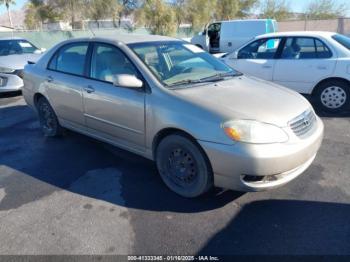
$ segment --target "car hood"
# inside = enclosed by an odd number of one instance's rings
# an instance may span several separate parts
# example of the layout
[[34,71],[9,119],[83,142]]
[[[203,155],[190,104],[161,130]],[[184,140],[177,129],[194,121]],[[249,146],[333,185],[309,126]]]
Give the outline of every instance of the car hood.
[[10,68],[16,70],[23,70],[28,61],[36,62],[41,56],[43,54],[24,54],[20,55],[16,55],[0,56],[0,67],[5,67]]
[[283,127],[287,126],[289,121],[311,108],[310,103],[303,97],[299,94],[293,91],[275,84],[251,77],[241,76],[224,81],[188,88],[175,89],[175,92],[184,99],[201,107],[205,108],[222,116],[224,120],[245,119],[254,120],[272,124]]

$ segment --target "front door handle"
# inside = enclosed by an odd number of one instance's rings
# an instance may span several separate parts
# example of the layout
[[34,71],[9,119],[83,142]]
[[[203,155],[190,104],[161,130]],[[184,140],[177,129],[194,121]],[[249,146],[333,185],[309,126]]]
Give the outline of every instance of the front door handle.
[[271,69],[273,67],[268,65],[266,65],[261,66],[265,69]]
[[327,68],[327,66],[323,66],[321,65],[317,67],[317,69],[322,70],[326,70]]
[[95,90],[92,86],[88,86],[83,89],[88,93],[92,93],[96,91]]

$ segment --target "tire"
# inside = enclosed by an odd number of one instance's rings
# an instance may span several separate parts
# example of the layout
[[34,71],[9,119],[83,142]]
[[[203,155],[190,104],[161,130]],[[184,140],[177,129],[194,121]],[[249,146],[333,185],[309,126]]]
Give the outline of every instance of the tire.
[[332,81],[328,81],[318,86],[313,96],[316,106],[322,111],[330,113],[335,113],[342,112],[349,109],[350,103],[350,85],[344,81],[338,80],[334,80]]
[[57,117],[53,109],[47,99],[43,97],[40,97],[37,102],[37,105],[36,105],[40,123],[41,128],[44,135],[48,137],[54,137],[61,136],[63,133],[63,129],[60,125],[58,121]]
[[213,185],[213,176],[211,168],[206,156],[199,146],[186,137],[180,134],[166,136],[159,144],[156,151],[156,162],[158,170],[163,181],[170,189],[182,197],[191,198],[197,197],[208,191]]

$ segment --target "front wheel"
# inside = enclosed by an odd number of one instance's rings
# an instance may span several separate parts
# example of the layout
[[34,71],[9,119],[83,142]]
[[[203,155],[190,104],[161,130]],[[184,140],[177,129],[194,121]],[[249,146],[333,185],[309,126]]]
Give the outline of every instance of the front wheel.
[[191,198],[198,197],[210,189],[213,184],[212,173],[210,165],[203,151],[194,142],[182,135],[175,134],[166,137],[162,140],[157,148],[156,155],[156,161],[158,170],[164,183],[174,192],[184,197]]
[[317,89],[314,95],[314,98],[317,106],[323,111],[331,113],[335,113],[344,111],[349,108],[350,102],[350,87],[348,83],[338,80],[326,82],[320,85]]

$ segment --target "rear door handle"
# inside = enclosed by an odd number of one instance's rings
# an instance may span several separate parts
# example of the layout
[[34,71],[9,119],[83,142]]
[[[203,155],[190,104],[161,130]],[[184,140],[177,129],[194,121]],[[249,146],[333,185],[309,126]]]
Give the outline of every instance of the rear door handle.
[[326,70],[327,68],[327,66],[318,66],[317,69],[322,70]]
[[88,93],[92,93],[96,91],[95,90],[92,86],[88,86],[83,89]]
[[268,65],[263,65],[262,68],[267,69],[271,69],[273,67]]
[[51,83],[51,82],[55,81],[54,80],[52,76],[48,76],[46,80],[47,80],[47,82]]

